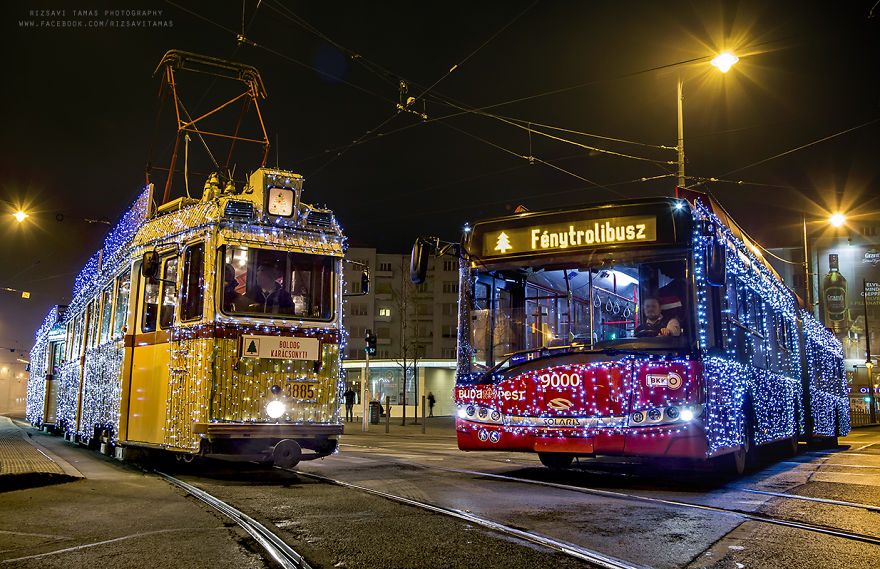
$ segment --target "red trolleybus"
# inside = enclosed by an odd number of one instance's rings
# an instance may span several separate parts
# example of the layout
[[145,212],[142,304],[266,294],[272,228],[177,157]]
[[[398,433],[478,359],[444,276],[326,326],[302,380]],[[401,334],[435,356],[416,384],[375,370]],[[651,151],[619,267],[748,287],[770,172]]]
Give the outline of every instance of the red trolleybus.
[[[458,250],[461,258],[457,379],[455,390],[457,440],[460,449],[537,452],[543,465],[566,468],[576,456],[609,455],[690,459],[726,464],[741,472],[754,460],[757,447],[773,443],[794,454],[800,439],[832,438],[849,432],[849,415],[840,343],[807,312],[739,228],[703,194],[689,193],[689,200],[661,198],[550,212],[528,212],[476,223],[460,246],[449,245],[445,250]],[[440,241],[422,238],[413,250],[413,280],[418,281],[429,248]]]

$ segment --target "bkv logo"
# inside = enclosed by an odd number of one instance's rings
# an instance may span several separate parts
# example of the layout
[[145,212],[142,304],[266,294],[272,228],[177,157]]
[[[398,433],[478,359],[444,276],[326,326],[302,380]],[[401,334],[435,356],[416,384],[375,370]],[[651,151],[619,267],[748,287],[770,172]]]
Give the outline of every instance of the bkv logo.
[[547,403],[547,407],[551,409],[558,410],[566,410],[572,407],[573,403],[567,399],[561,398],[554,398]]
[[682,379],[680,375],[674,372],[669,372],[665,374],[646,374],[646,387],[666,387],[670,389],[677,389],[681,387],[682,383]]

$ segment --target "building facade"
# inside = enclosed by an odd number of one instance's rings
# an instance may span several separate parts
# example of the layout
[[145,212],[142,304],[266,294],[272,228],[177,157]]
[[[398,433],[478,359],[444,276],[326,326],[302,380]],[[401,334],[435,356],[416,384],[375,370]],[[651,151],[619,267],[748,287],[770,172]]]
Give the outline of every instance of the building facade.
[[[411,283],[409,273],[410,254],[382,254],[371,248],[351,247],[346,254],[346,259],[370,267],[371,289],[361,296],[361,272],[356,265],[346,264],[344,311],[343,323],[348,335],[345,350],[347,382],[361,392],[367,387],[371,399],[378,397],[384,406],[387,397],[393,406],[407,405],[407,416],[418,411],[422,394],[433,393],[437,401],[434,413],[451,414],[457,339],[458,260],[453,257],[432,258],[429,263],[426,282],[418,285]],[[369,381],[365,383],[365,334],[370,329],[377,337],[376,355],[371,356]],[[391,409],[395,416],[400,416],[402,409]],[[404,366],[407,370],[404,389]]]

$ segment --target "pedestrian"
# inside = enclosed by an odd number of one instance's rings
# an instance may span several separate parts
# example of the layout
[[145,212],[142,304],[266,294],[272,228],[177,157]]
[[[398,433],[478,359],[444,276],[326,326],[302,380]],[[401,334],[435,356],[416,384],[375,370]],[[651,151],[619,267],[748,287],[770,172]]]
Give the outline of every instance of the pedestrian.
[[353,406],[355,402],[356,393],[350,385],[347,390],[343,394],[345,402],[346,414],[346,421],[353,421]]
[[428,392],[427,399],[429,407],[429,417],[433,417],[433,408],[435,404],[436,400],[435,397],[432,392]]

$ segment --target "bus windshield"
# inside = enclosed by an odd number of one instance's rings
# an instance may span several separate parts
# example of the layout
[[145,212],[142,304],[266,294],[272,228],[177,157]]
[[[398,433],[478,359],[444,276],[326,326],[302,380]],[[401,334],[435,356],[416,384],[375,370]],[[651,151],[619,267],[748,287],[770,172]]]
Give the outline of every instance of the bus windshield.
[[333,285],[334,261],[333,257],[238,246],[223,246],[220,257],[223,261],[222,308],[223,313],[240,315],[322,320],[330,320],[333,316]]
[[591,267],[574,263],[543,266],[531,265],[514,269],[478,271],[476,275],[471,306],[471,345],[477,365],[491,367],[518,352],[557,348],[586,349],[662,349],[688,347],[693,329],[690,286],[685,259],[654,262],[639,262]]

